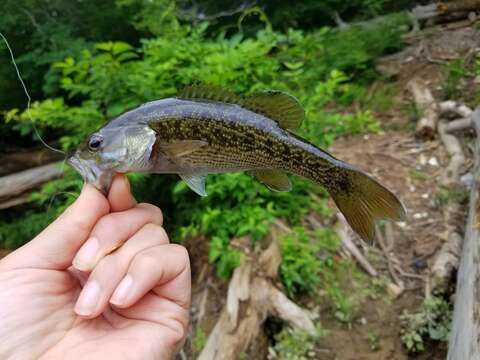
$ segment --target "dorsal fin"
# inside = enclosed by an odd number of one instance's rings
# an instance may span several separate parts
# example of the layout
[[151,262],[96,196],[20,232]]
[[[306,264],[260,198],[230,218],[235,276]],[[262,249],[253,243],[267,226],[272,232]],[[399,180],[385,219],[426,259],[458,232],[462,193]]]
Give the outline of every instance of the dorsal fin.
[[243,106],[243,98],[230,91],[217,86],[201,84],[192,84],[194,85],[186,86],[177,96],[177,98],[187,100],[209,100],[229,103],[236,104]]
[[254,112],[261,114],[277,122],[280,127],[288,129],[295,129],[300,126],[305,116],[304,110],[298,100],[294,97],[282,91],[270,90],[256,93],[246,98],[244,98],[230,91],[217,86],[201,84],[195,84],[185,87],[177,96],[177,98],[187,100],[209,100],[236,104]]
[[277,121],[282,128],[293,129],[299,128],[305,116],[304,109],[296,98],[282,91],[274,91],[270,90],[253,94],[253,95],[244,100],[244,107]]

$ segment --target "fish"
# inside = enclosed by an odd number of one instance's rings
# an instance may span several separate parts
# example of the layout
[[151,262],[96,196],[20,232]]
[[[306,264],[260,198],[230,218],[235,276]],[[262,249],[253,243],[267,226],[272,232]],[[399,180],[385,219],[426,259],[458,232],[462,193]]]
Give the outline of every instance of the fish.
[[292,186],[288,174],[299,176],[319,184],[326,189],[353,230],[365,240],[372,240],[375,235],[375,220],[383,218],[398,221],[405,219],[406,210],[397,196],[370,176],[297,135],[292,131],[299,128],[305,116],[304,109],[295,97],[283,91],[271,90],[262,91],[245,97],[225,89],[209,85],[198,84],[185,87],[177,96],[148,102],[123,113],[89,136],[68,160],[86,181],[107,194],[114,174],[133,172],[178,174],[192,190],[201,196],[206,196],[205,179],[208,174],[245,171],[272,190],[281,192],[291,190]]

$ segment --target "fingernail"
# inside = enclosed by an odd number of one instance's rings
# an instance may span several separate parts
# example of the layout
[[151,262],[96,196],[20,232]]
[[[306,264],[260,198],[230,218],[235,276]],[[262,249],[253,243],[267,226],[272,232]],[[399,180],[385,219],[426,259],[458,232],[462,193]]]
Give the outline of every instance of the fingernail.
[[101,290],[99,285],[97,281],[92,280],[87,282],[80,295],[75,306],[74,311],[79,315],[83,316],[87,316],[91,315],[95,312],[99,299]]
[[126,300],[129,294],[129,292],[133,283],[133,279],[131,275],[127,274],[122,280],[117,287],[112,296],[109,302],[115,305],[122,305]]
[[75,268],[82,271],[86,271],[90,270],[94,267],[98,253],[99,247],[99,242],[96,237],[92,237],[86,241],[80,249],[73,260],[72,263]]

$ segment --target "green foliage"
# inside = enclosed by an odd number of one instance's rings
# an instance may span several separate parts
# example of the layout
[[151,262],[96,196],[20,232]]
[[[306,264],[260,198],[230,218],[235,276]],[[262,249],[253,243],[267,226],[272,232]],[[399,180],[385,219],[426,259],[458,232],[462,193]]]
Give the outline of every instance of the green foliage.
[[467,77],[468,71],[465,65],[464,59],[456,59],[449,62],[445,67],[445,78],[443,86],[443,91],[447,99],[458,98],[461,90],[460,85],[461,80]]
[[[320,281],[320,274],[331,260],[331,256],[338,249],[338,238],[335,232],[329,229],[320,229],[316,231],[315,235],[312,239],[302,227],[297,227],[290,233],[284,236],[281,241],[282,255],[282,263],[280,267],[280,277],[289,295],[293,296],[300,293],[312,293],[316,288]],[[318,256],[319,251],[323,253],[324,260],[321,260]]]
[[363,272],[359,271],[357,267],[353,262],[340,259],[334,259],[321,271],[321,278],[322,288],[326,294],[327,301],[333,306],[335,318],[341,322],[346,323],[352,323],[360,313],[363,303],[369,299],[378,299],[381,294],[384,294],[384,284],[382,280],[376,281],[371,281]]
[[290,328],[292,327],[284,327],[275,337],[275,345],[269,348],[269,353],[272,358],[286,360],[303,360],[315,358],[315,351],[318,341],[323,337],[328,336],[328,331],[318,325],[316,331],[313,335],[301,330]]
[[425,351],[425,346],[428,341],[434,341],[447,342],[451,326],[453,306],[441,297],[433,295],[424,299],[421,307],[418,312],[410,313],[406,309],[400,318],[402,325],[401,338],[408,352],[416,353]]
[[206,334],[201,327],[197,327],[195,334],[193,338],[192,343],[195,354],[199,354],[205,346],[208,339]]
[[230,277],[233,271],[240,263],[241,258],[242,254],[241,252],[232,248],[228,240],[226,242],[222,237],[214,236],[209,243],[209,252],[208,254],[209,262],[216,265],[217,275],[222,278],[227,279]]
[[463,188],[453,187],[440,186],[435,193],[434,196],[435,203],[441,206],[450,203],[458,203],[462,204],[467,202],[469,195],[469,191]]
[[[211,37],[208,23],[200,23],[194,27],[180,26],[173,36],[167,35],[142,40],[140,47],[124,41],[105,41],[88,47],[52,64],[51,71],[63,96],[50,98],[32,103],[31,114],[42,135],[59,134],[60,147],[70,152],[89,134],[122,111],[147,101],[175,95],[178,89],[195,82],[200,82],[224,86],[243,95],[271,88],[288,91],[298,97],[305,107],[307,118],[298,134],[325,148],[339,136],[380,131],[379,123],[368,110],[360,109],[356,112],[342,114],[339,109],[351,105],[365,94],[364,84],[370,77],[374,57],[399,46],[398,25],[405,19],[394,17],[373,27],[356,27],[340,32],[327,28],[305,33],[291,29],[285,33],[273,31],[267,27],[251,37],[240,33],[229,36],[223,31]],[[266,235],[273,220],[284,217],[292,227],[300,225],[302,217],[309,211],[315,210],[323,216],[329,216],[325,193],[316,185],[302,179],[293,179],[293,191],[289,193],[273,193],[246,174],[210,175],[207,184],[208,197],[200,198],[172,176],[137,176],[132,178],[133,188],[140,200],[158,203],[172,215],[168,222],[175,230],[175,238],[181,241],[186,235],[202,233],[209,238],[209,260],[216,265],[219,276],[228,277],[240,259],[239,252],[228,245],[232,238],[248,235],[255,242]],[[34,197],[34,211],[23,215],[22,222],[9,236],[9,244],[19,245],[31,238],[33,231],[40,229],[37,219],[46,203]],[[307,274],[295,260],[285,266],[284,279],[291,294],[313,290],[315,270]],[[26,113],[12,108],[5,115],[7,123],[23,136],[32,136],[32,126]],[[50,194],[78,191],[78,184],[62,179],[48,185]],[[50,206],[57,215],[71,197],[57,196]],[[137,2],[147,7],[149,2],[118,0],[118,4],[129,12]],[[6,234],[16,218],[6,217],[0,224],[0,233]],[[157,33],[149,27],[146,14],[135,20],[137,27]],[[329,235],[321,234],[313,251],[325,249],[322,243]],[[307,267],[313,268],[315,255],[312,251]],[[300,255],[311,251],[307,245],[301,245]],[[157,2],[159,12],[171,2]],[[311,194],[316,194],[320,201],[312,199]],[[0,242],[7,241],[5,235]]]

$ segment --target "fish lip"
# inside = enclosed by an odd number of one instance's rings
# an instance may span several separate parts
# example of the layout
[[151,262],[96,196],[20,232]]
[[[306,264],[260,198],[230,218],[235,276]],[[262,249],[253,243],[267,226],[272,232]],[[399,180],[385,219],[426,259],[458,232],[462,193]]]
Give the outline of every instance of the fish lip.
[[114,173],[112,170],[104,168],[100,166],[93,160],[87,160],[80,158],[79,154],[75,153],[67,159],[67,163],[75,169],[82,177],[85,183],[91,184],[100,191],[104,194],[108,193],[113,177]]

